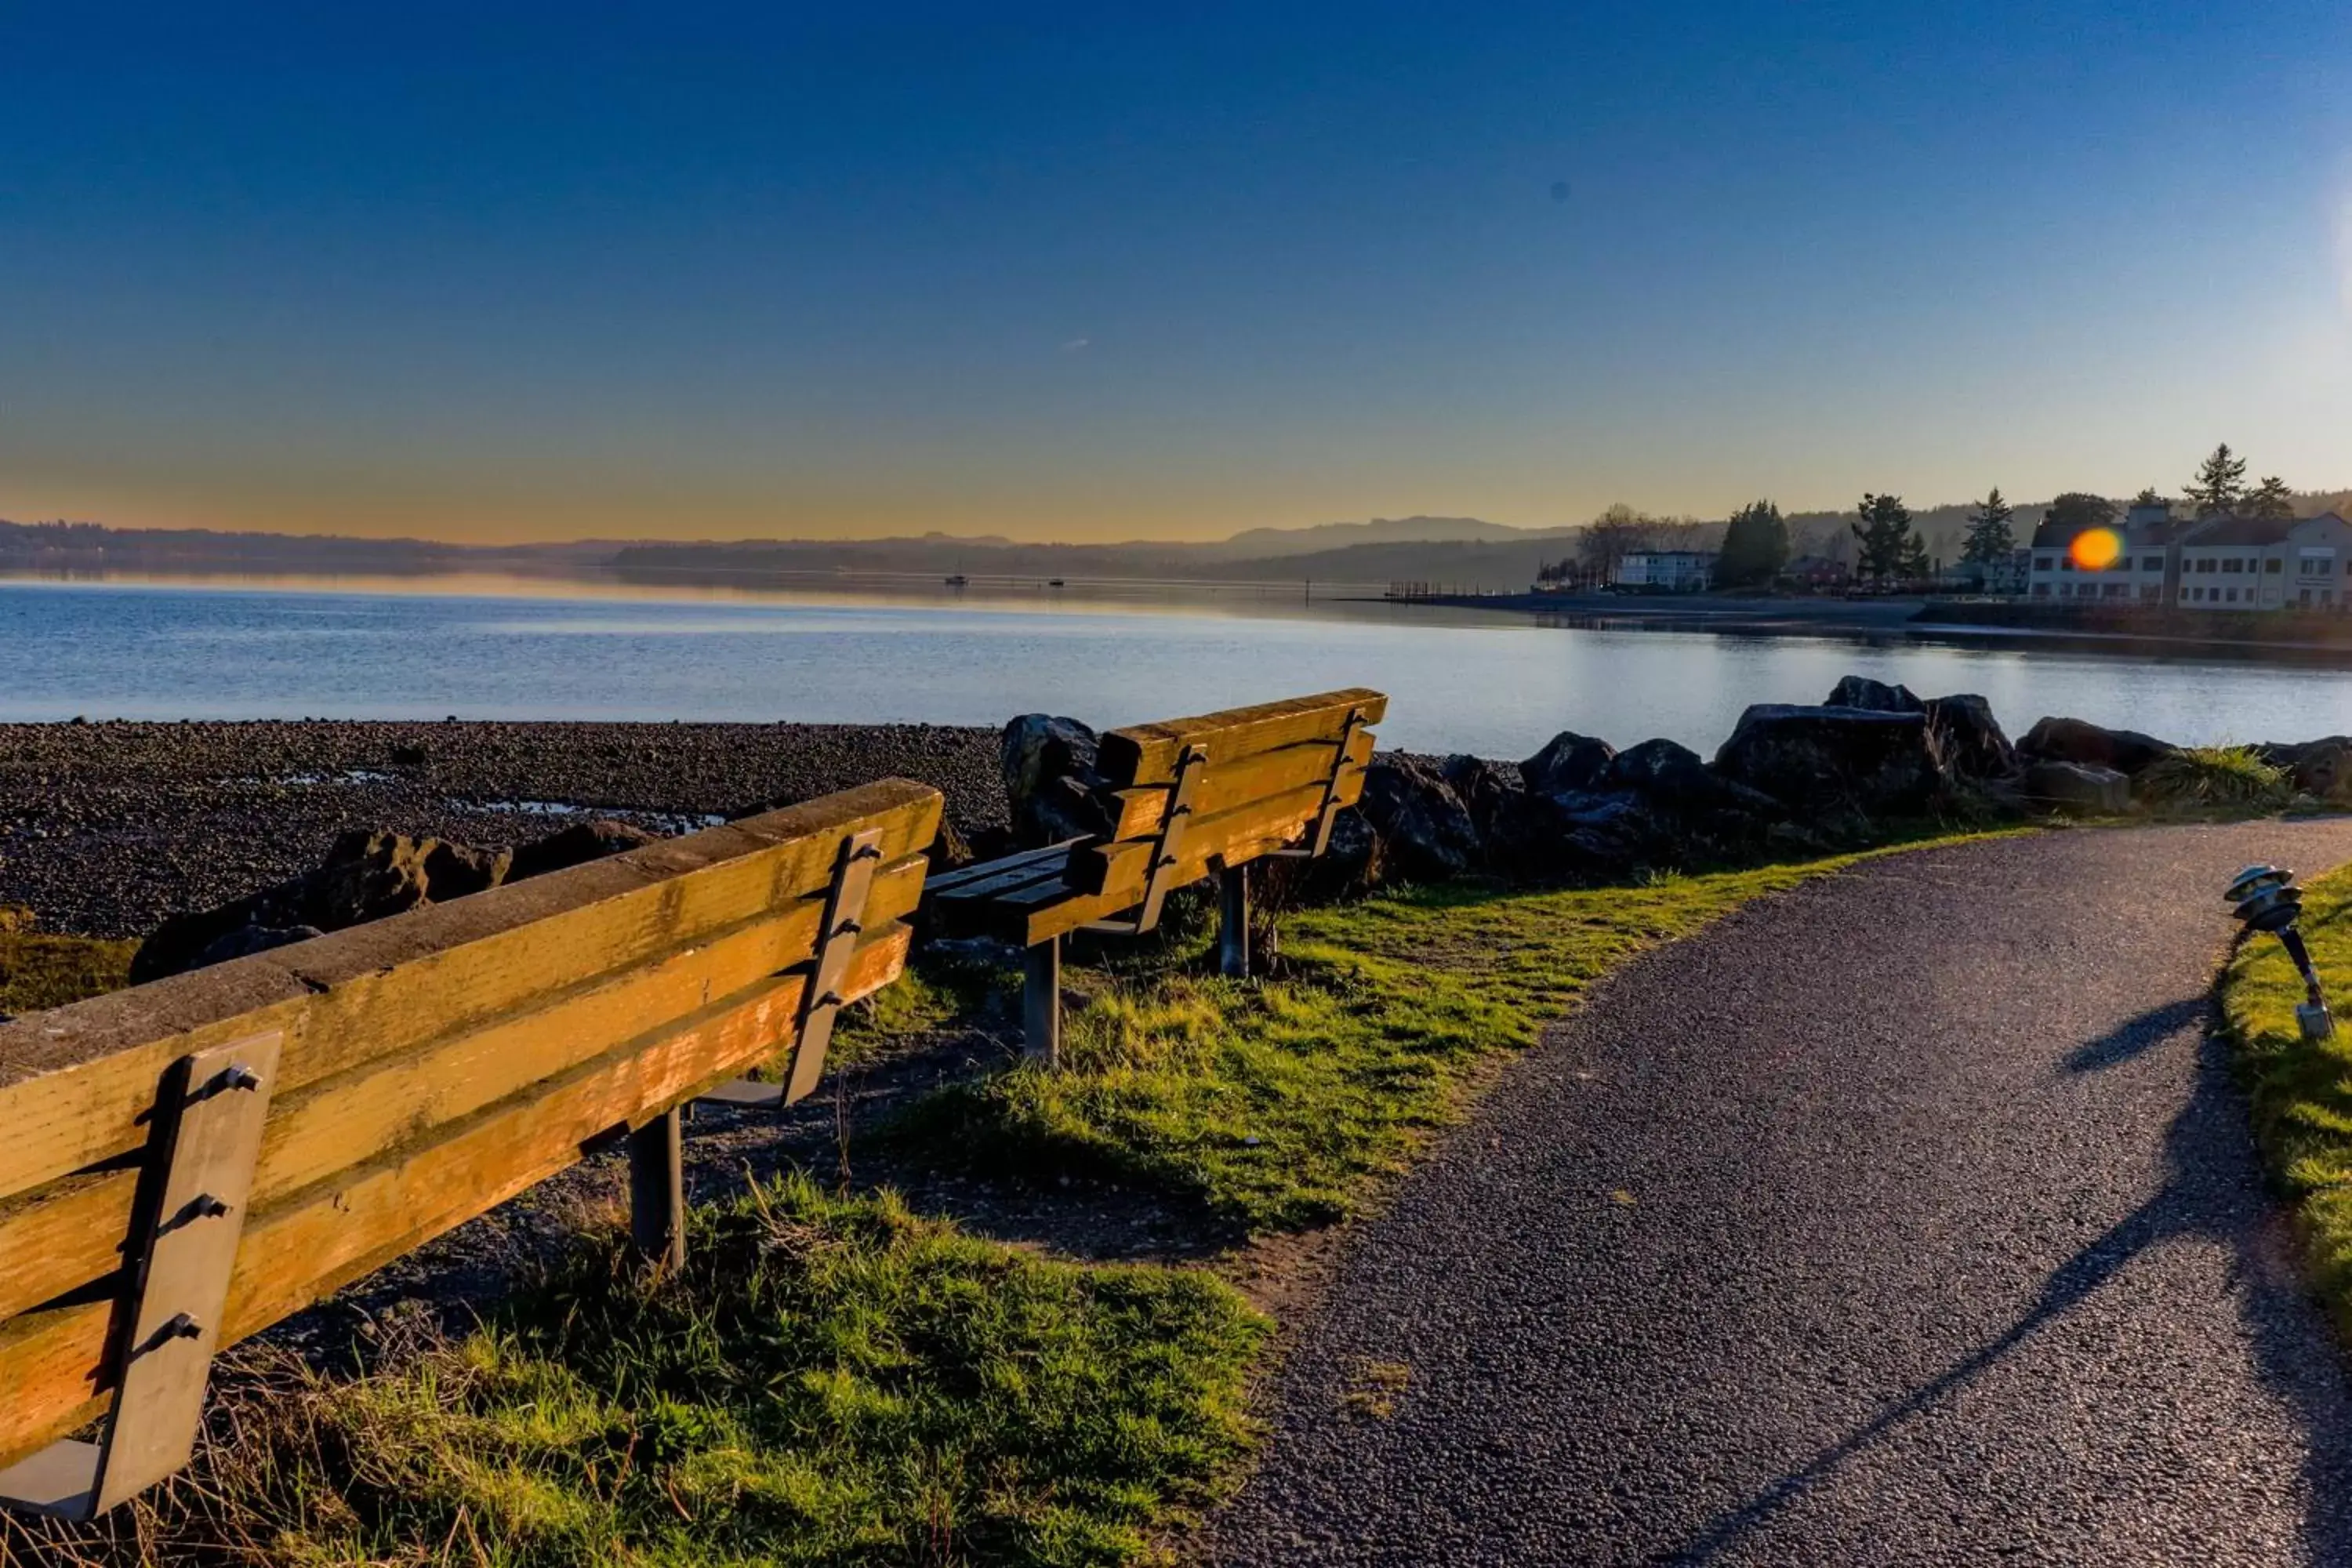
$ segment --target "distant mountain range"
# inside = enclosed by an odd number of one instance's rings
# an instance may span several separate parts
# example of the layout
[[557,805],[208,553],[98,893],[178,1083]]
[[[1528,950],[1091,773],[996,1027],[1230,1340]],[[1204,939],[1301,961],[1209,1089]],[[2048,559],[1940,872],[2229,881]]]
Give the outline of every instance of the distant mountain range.
[[[874,540],[751,540],[730,542],[583,541],[551,544],[478,546],[424,540],[117,528],[92,523],[13,523],[0,520],[0,570],[422,575],[472,572],[606,577],[644,584],[777,584],[856,574],[1028,579],[1298,583],[1369,585],[1410,580],[1465,590],[1523,590],[1543,564],[1574,553],[1576,527],[1519,528],[1472,518],[1416,516],[1287,529],[1254,528],[1215,542],[1135,542],[1096,545],[1023,542],[998,536],[960,537],[940,533]],[[1852,512],[1789,513],[1792,547],[1800,553],[1848,551]],[[1921,509],[1914,519],[1933,556],[1956,560],[1971,505],[1961,503]],[[2352,509],[2352,491],[2298,494],[2296,510],[2305,515]],[[2014,526],[2022,542],[2048,503],[2019,503]],[[1702,547],[1719,538],[1720,522],[1696,531]]]

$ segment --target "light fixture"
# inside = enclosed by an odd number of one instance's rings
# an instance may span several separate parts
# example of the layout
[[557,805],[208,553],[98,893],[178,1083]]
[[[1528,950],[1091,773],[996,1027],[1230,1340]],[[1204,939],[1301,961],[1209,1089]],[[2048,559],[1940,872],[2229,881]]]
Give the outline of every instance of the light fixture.
[[2248,935],[2263,931],[2277,935],[2305,981],[2307,1000],[2295,1010],[2304,1039],[2316,1043],[2333,1036],[2332,1018],[2307,948],[2297,927],[2302,896],[2291,870],[2266,864],[2245,868],[2236,876],[2225,895]]

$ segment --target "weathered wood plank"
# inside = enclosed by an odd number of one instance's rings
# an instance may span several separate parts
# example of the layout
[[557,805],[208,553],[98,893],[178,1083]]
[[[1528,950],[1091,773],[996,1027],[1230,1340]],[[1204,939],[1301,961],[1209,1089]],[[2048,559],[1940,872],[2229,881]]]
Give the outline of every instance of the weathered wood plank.
[[[1227,764],[1213,754],[1206,773],[1195,786],[1194,811],[1199,817],[1223,812],[1255,800],[1275,796],[1328,779],[1336,752],[1334,741],[1315,741],[1267,752]],[[1118,790],[1113,796],[1118,812],[1113,840],[1131,840],[1158,833],[1172,790],[1165,785]],[[1346,767],[1359,770],[1370,764],[1377,739],[1370,731],[1360,728],[1349,739]]]
[[884,856],[893,861],[923,849],[937,831],[941,797],[929,786],[895,779],[625,854],[0,1026],[0,1112],[11,1132],[0,1148],[0,1197],[14,1194],[135,1147],[159,1072],[174,1057],[253,1031],[281,1029],[287,1041],[279,1084],[289,1090],[493,1018],[548,991],[643,963],[823,888],[843,837],[871,826],[884,829]]
[[[774,1055],[796,1021],[803,978],[796,973],[766,983],[648,1042],[630,1042],[365,1164],[333,1184],[320,1184],[253,1215],[240,1246],[222,1342],[248,1336],[577,1162],[583,1146],[619,1127],[638,1125],[726,1077]],[[34,1314],[0,1329],[0,1466],[14,1461],[89,1413],[106,1336],[108,1308],[100,1303]],[[854,957],[844,995],[866,995],[900,973],[912,933],[899,923],[874,931]]]
[[[1249,826],[1214,825],[1203,837],[1208,842],[1196,844],[1189,827],[1171,886],[1184,886],[1208,874],[1213,859],[1237,864],[1297,843],[1304,826],[1321,810],[1321,789],[1298,790],[1275,803],[1259,803],[1233,816],[1244,817]],[[1007,905],[998,918],[998,928],[1010,939],[1029,945],[1131,909],[1143,899],[1142,858],[1129,858],[1104,891],[1086,894],[1066,889],[1059,899],[1024,908]]]
[[926,889],[936,902],[987,901],[1032,885],[1058,883],[1063,879],[1072,851],[1086,841],[1074,839],[1055,847],[1052,856],[1031,855],[1023,857],[1020,865],[1008,864],[992,876],[970,880],[942,894],[934,887]]
[[1059,858],[1065,856],[1070,845],[1080,840],[1071,839],[935,874],[929,878],[926,889],[933,896],[961,893],[967,886],[1008,871],[1051,864],[1058,870]]
[[[812,955],[824,905],[822,893],[667,958],[549,998],[549,1005],[431,1044],[415,1052],[363,1065],[282,1098],[273,1110],[255,1178],[254,1201],[263,1205],[358,1163],[441,1122],[452,1121],[625,1040],[691,1015],[715,996],[728,996]],[[0,1204],[0,1314],[26,1310],[93,1280],[115,1268],[136,1180],[131,1172],[100,1179],[68,1178],[58,1193],[44,1188],[21,1204]],[[926,862],[914,855],[884,868],[868,896],[867,923],[879,926],[911,913],[919,899]]]
[[1115,788],[1171,784],[1183,747],[1199,743],[1208,749],[1212,769],[1272,750],[1313,741],[1336,739],[1350,710],[1361,709],[1367,725],[1375,725],[1385,716],[1386,696],[1365,688],[1346,689],[1222,712],[1113,731],[1101,736],[1097,766]]
[[[1182,833],[1181,863],[1207,865],[1212,858],[1236,859],[1227,847],[1260,841],[1272,826],[1299,822],[1316,816],[1325,802],[1325,784],[1319,780],[1276,796],[1251,799],[1218,813],[1194,816]],[[1136,898],[1141,897],[1158,840],[1148,838],[1085,845],[1074,852],[1064,881],[1079,894],[1111,893],[1131,888]],[[1338,797],[1342,805],[1351,805],[1360,798],[1365,775],[1361,769],[1350,769],[1339,777]]]

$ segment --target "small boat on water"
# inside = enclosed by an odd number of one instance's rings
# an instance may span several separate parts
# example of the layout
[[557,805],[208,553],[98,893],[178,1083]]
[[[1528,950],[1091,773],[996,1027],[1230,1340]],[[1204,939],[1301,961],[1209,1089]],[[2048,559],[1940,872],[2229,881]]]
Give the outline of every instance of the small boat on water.
[[968,585],[968,577],[961,573],[946,576],[944,580],[945,585],[955,587],[963,587]]
[[1048,586],[1055,588],[1060,588],[1065,586],[1065,579],[1058,577],[1055,577],[1049,581]]

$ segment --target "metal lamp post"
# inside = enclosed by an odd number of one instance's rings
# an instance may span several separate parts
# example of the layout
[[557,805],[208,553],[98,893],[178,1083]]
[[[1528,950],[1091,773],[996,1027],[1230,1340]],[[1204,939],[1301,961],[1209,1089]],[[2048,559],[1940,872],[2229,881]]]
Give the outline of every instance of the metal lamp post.
[[2236,876],[2225,895],[2248,934],[2266,931],[2277,935],[2305,983],[2307,1000],[2295,1010],[2304,1039],[2315,1042],[2333,1037],[2333,1021],[2309,952],[2296,924],[2301,910],[2301,894],[2291,870],[2270,865],[2248,866]]

